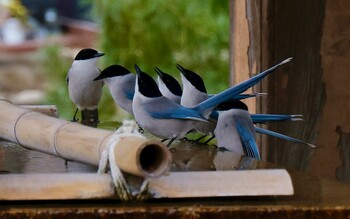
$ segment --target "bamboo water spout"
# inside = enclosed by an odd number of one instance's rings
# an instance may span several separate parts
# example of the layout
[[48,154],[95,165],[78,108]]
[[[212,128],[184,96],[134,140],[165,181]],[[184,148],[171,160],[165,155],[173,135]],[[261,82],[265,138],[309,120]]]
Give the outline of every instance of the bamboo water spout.
[[[103,151],[107,148],[111,140],[113,132],[89,127],[44,115],[34,111],[16,106],[5,100],[0,100],[0,138],[15,142],[24,147],[67,159],[93,165],[98,165]],[[116,157],[116,162],[120,169],[131,174],[146,177],[157,177],[169,170],[171,162],[171,154],[165,145],[160,142],[146,139],[140,137],[122,136],[117,140],[114,152]]]

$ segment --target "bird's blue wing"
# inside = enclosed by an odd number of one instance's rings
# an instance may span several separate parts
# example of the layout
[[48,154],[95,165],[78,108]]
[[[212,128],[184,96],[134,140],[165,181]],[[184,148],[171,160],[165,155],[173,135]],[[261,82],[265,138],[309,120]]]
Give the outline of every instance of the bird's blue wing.
[[153,111],[148,113],[154,118],[161,119],[183,119],[188,120],[186,119],[193,120],[206,122],[210,122],[208,120],[199,114],[191,110],[189,110],[185,108],[179,108],[175,110],[159,111]]
[[210,115],[209,118],[213,119],[218,120],[219,115],[218,111],[214,110],[213,110]]
[[267,135],[279,138],[284,140],[289,141],[296,143],[299,143],[307,145],[313,148],[317,147],[314,145],[292,137],[285,135],[269,130],[257,127],[255,127],[256,132]]
[[127,76],[128,78],[124,84],[123,83],[122,89],[124,92],[125,97],[130,100],[133,100],[134,95],[135,91],[135,87],[136,79],[135,75],[131,74]]
[[129,100],[133,100],[134,94],[134,90],[130,91],[125,91],[124,93],[125,97]]
[[260,156],[257,144],[256,145],[255,133],[250,127],[251,124],[247,124],[249,123],[243,119],[237,118],[235,119],[235,123],[237,130],[238,134],[239,134],[241,139],[243,150],[245,153],[245,155],[251,157],[255,159],[260,160]]
[[198,112],[194,110],[187,108],[175,103],[164,97],[162,100],[155,101],[154,103],[147,104],[144,108],[149,114],[151,116],[154,118],[161,119],[183,119],[187,120],[187,119],[200,121],[207,122],[209,121]]

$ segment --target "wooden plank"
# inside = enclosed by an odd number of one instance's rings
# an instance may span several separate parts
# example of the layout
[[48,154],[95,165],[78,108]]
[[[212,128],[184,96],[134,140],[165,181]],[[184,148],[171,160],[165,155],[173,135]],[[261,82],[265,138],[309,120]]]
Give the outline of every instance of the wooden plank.
[[[183,198],[206,197],[248,196],[293,195],[294,191],[290,176],[286,170],[280,169],[264,170],[220,171],[175,172],[171,172],[167,175],[159,178],[150,179],[149,191],[154,199],[165,198]],[[115,192],[112,179],[109,174],[80,173],[70,174],[61,173],[59,174],[10,174],[0,175],[0,200],[50,200],[81,199],[115,198]]]
[[109,198],[114,198],[114,188],[109,174],[95,174],[77,173],[69,174],[8,174],[0,175],[0,200],[52,200],[75,199],[86,199]]
[[282,195],[293,195],[294,191],[291,179],[287,171],[283,169],[267,169],[265,170],[255,170],[233,171],[209,171],[187,172],[172,172],[167,175],[161,177],[150,181],[150,191],[154,198],[182,198],[205,197],[245,196],[259,196]]

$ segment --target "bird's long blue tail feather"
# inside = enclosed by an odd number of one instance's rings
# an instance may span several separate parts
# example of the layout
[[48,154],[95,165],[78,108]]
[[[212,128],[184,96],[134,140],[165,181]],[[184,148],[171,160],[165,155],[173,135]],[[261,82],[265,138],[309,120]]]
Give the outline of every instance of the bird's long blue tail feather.
[[289,58],[272,67],[254,76],[249,79],[234,86],[220,93],[215,95],[200,103],[196,106],[192,109],[194,109],[200,112],[205,116],[209,116],[210,113],[218,104],[236,96],[245,91],[259,82],[273,71],[280,66],[285,64],[291,61],[292,58]]
[[314,145],[292,137],[285,135],[269,130],[257,127],[255,127],[256,132],[267,135],[279,138],[284,140],[291,141],[291,142],[304,144],[310,146],[311,148],[315,148],[316,146]]
[[274,114],[251,114],[251,117],[253,121],[253,123],[262,123],[273,122],[290,121],[303,121],[302,116],[303,115],[292,115]]

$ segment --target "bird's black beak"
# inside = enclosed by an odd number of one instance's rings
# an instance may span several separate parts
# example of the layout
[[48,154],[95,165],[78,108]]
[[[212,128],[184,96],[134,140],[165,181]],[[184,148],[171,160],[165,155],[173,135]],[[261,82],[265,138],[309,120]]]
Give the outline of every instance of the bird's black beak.
[[99,75],[99,76],[93,79],[93,81],[95,81],[100,80],[104,78],[102,74]]
[[161,79],[165,78],[164,77],[163,73],[159,68],[155,67],[154,69]]
[[93,56],[95,57],[100,57],[106,55],[103,53],[98,53]]
[[135,63],[134,67],[136,71],[138,77],[140,78],[141,76],[141,70]]
[[181,66],[182,65],[176,64],[176,66],[181,73],[186,74],[186,69]]

